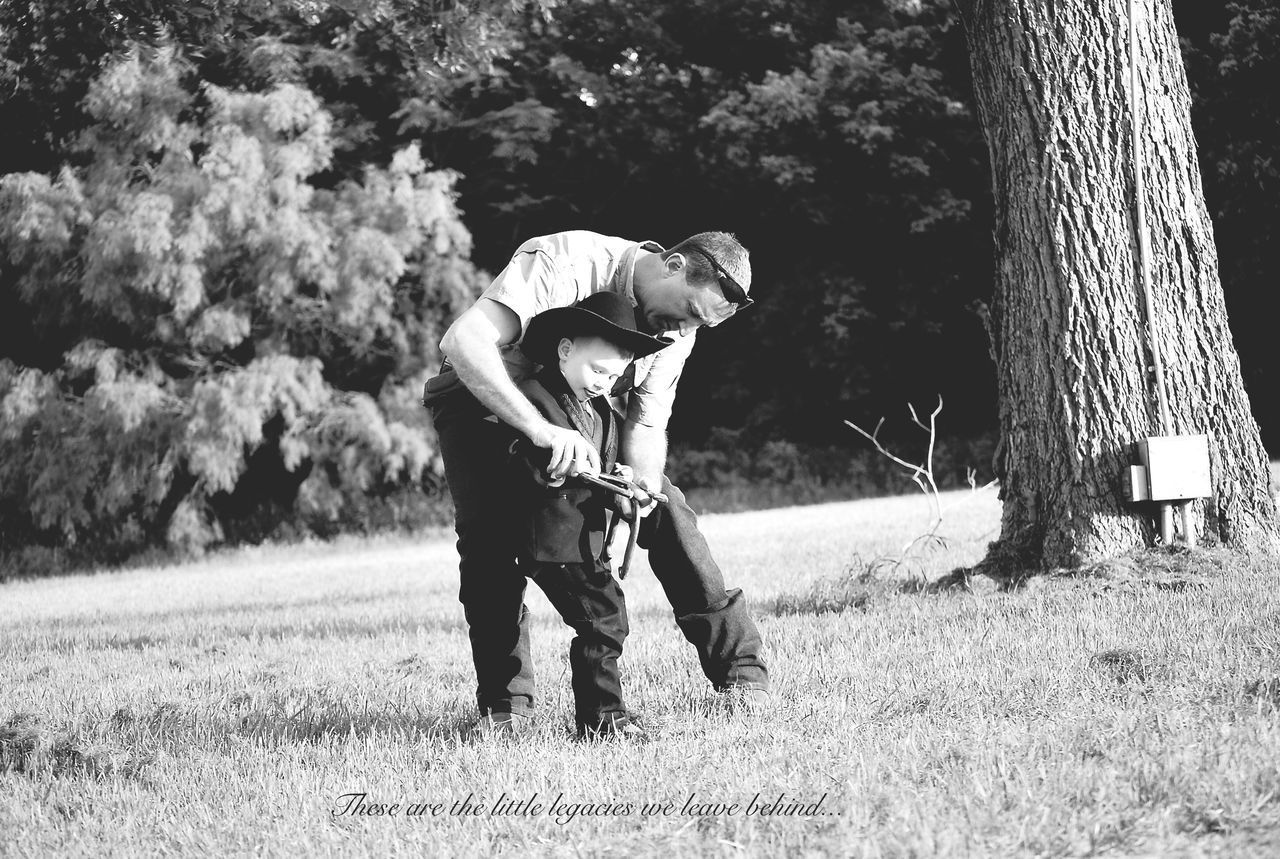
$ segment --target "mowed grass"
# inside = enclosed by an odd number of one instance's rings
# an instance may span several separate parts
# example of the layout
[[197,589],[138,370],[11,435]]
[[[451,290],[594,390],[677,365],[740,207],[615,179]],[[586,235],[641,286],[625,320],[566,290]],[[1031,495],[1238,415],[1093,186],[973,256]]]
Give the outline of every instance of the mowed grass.
[[[1008,594],[979,580],[972,591],[924,592],[909,586],[979,559],[999,520],[994,494],[954,493],[941,530],[950,542],[916,563],[857,578],[877,557],[898,551],[929,523],[921,496],[705,517],[704,529],[731,584],[745,588],[766,639],[776,702],[767,714],[730,713],[709,690],[642,557],[626,584],[633,625],[624,664],[628,697],[651,731],[646,741],[582,743],[572,739],[566,651],[570,634],[535,588],[529,594],[542,699],[536,730],[516,743],[473,732],[472,673],[450,539],[342,543],[239,552],[180,567],[9,583],[0,596],[0,855],[682,856],[687,855],[996,856],[1023,855],[1275,855],[1280,853],[1280,598],[1274,569],[1207,551],[1171,558],[1166,570],[1142,574],[1119,563],[1088,577],[1042,579]],[[392,816],[335,815],[354,791],[401,808]],[[542,805],[532,814],[490,814],[503,796]],[[478,816],[449,813],[468,794],[485,810]],[[755,795],[788,814],[746,813]],[[406,814],[409,803],[439,803],[439,814]],[[603,802],[622,806],[622,813],[597,816]]]

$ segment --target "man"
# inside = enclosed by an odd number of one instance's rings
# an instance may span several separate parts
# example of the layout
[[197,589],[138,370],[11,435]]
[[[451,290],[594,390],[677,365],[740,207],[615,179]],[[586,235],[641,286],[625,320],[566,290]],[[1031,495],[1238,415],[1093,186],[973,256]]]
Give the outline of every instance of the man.
[[704,672],[716,690],[751,708],[767,701],[768,674],[760,655],[761,639],[739,590],[728,591],[683,494],[665,478],[666,430],[680,374],[700,326],[719,324],[752,302],[747,293],[752,279],[747,252],[730,233],[702,232],[666,251],[654,242],[637,242],[576,230],[525,242],[483,295],[451,325],[440,343],[448,364],[429,384],[424,399],[431,407],[456,513],[462,601],[468,625],[477,678],[477,703],[488,724],[501,730],[520,730],[534,710],[534,686],[524,594],[525,580],[517,566],[519,513],[514,504],[503,454],[520,434],[549,451],[551,476],[599,473],[599,455],[579,432],[550,424],[516,386],[537,369],[517,347],[531,319],[543,310],[570,306],[598,291],[622,294],[635,307],[638,328],[673,340],[672,346],[636,361],[614,390],[613,404],[623,416],[617,461],[631,467],[639,487],[664,492],[670,500],[659,511],[644,503],[640,540],[684,634],[697,651]]

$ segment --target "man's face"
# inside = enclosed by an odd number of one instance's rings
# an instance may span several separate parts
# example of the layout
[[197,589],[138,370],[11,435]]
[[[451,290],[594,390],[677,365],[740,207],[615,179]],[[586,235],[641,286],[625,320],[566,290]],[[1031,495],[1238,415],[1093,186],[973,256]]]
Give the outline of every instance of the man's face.
[[581,402],[609,392],[631,361],[630,353],[599,337],[578,337],[573,339],[562,338],[557,349],[560,370],[574,396]]
[[683,270],[662,279],[647,295],[641,309],[644,322],[651,333],[659,334],[677,331],[684,335],[702,326],[715,326],[732,316],[736,307],[724,298],[719,286],[694,286],[687,283]]

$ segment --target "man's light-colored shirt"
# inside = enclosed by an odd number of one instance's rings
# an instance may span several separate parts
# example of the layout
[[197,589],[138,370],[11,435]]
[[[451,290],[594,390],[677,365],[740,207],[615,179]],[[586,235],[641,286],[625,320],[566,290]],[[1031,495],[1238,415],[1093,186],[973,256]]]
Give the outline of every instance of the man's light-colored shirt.
[[[503,304],[520,318],[522,338],[532,317],[548,309],[571,306],[595,292],[610,291],[624,296],[635,307],[634,270],[638,250],[662,252],[663,248],[653,242],[636,242],[586,231],[570,231],[530,239],[518,248],[512,259],[481,296]],[[665,428],[669,420],[680,375],[695,341],[696,331],[686,334],[663,332],[673,345],[635,361],[635,384],[625,411],[630,420],[647,427]],[[520,350],[517,342],[501,348],[502,357],[513,380],[519,382],[533,375],[537,367]]]

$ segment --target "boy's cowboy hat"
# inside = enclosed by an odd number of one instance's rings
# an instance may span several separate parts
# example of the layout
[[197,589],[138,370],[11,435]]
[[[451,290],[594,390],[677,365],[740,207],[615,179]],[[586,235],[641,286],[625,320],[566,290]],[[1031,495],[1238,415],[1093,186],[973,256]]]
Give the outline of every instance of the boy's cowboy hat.
[[532,360],[543,365],[557,363],[556,350],[561,338],[583,336],[597,336],[629,351],[637,358],[654,353],[671,344],[671,340],[642,333],[637,329],[634,309],[628,300],[613,292],[601,292],[590,295],[572,307],[553,308],[537,315],[531,320],[521,343],[521,350]]

